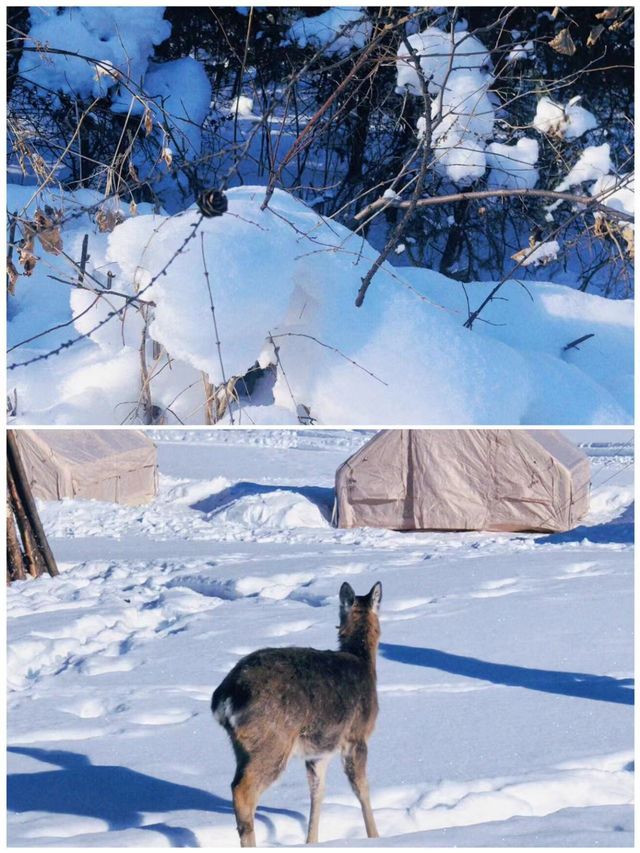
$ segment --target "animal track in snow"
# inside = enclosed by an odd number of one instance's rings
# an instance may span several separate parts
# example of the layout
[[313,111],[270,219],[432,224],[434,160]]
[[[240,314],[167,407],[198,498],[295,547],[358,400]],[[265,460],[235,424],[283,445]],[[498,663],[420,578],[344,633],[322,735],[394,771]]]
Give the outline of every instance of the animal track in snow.
[[520,578],[505,578],[486,582],[481,585],[480,589],[470,593],[473,598],[482,598],[499,597],[511,594],[520,590]]
[[393,601],[386,604],[385,609],[390,612],[398,613],[413,609],[421,606],[422,605],[433,603],[436,599],[428,597],[403,599]]
[[380,684],[378,687],[378,693],[390,696],[403,696],[410,693],[438,693],[447,694],[473,692],[480,690],[493,689],[497,685],[482,683],[473,684],[465,683],[437,683],[435,684]]
[[557,577],[558,579],[565,580],[570,578],[587,577],[593,577],[608,574],[608,572],[597,568],[597,562],[579,562],[568,566],[563,570],[563,574]]
[[285,623],[274,626],[271,630],[267,632],[267,636],[276,637],[283,637],[293,633],[296,633],[304,631],[313,626],[314,622],[303,620]]
[[167,709],[162,711],[148,712],[138,712],[130,715],[128,719],[132,722],[141,725],[171,725],[185,722],[195,716],[194,712],[179,708]]

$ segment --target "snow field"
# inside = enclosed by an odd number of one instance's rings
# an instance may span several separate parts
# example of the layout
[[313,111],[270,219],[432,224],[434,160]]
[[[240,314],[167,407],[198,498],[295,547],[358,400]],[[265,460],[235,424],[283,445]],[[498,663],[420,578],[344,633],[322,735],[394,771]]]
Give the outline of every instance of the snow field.
[[[632,553],[630,533],[616,522],[632,511],[632,461],[628,445],[601,445],[593,458],[593,511],[575,535],[407,534],[370,530],[336,531],[327,524],[307,528],[269,503],[271,495],[292,495],[316,508],[325,504],[336,466],[365,434],[292,433],[287,447],[276,430],[273,447],[244,433],[171,432],[159,444],[162,485],[160,497],[145,509],[69,501],[42,505],[43,519],[62,568],[61,578],[14,584],[9,590],[9,832],[12,846],[224,846],[237,844],[229,788],[234,762],[225,733],[212,719],[208,706],[212,690],[241,655],[261,646],[298,645],[334,648],[338,588],[346,578],[358,592],[383,581],[382,638],[378,666],[381,714],[370,745],[370,783],[382,845],[530,846],[548,838],[561,846],[632,845]],[[308,799],[303,764],[296,760],[262,798],[257,823],[258,844],[297,845],[303,841]],[[330,769],[320,829],[322,842],[359,844],[364,834],[360,811],[336,760]],[[214,506],[223,494],[236,509],[233,525]],[[265,516],[257,520],[252,511],[257,485],[263,488]],[[281,519],[279,531],[269,521],[270,514]]]

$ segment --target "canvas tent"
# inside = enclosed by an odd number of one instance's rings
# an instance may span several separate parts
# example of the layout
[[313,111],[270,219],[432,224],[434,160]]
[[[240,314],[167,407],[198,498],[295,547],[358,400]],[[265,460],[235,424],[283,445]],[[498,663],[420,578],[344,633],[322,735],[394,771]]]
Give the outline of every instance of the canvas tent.
[[69,498],[95,499],[133,505],[145,503],[153,499],[157,492],[157,456],[155,444],[140,430],[84,430],[16,430],[19,452],[34,496],[46,500]]
[[573,528],[589,509],[590,465],[587,457],[556,430],[515,430],[467,429],[462,430],[386,430],[379,433],[347,460],[338,470],[336,476],[337,524],[344,528],[366,526],[405,530],[563,531]]

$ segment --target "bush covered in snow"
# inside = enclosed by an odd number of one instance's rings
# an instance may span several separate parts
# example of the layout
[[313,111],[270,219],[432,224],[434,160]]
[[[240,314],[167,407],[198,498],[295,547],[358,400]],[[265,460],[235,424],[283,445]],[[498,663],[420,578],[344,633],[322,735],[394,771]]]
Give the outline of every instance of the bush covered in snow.
[[[626,420],[630,417],[630,305],[634,244],[630,61],[633,9],[536,10],[507,8],[230,7],[211,12],[193,7],[45,7],[10,10],[9,95],[9,268],[10,412],[18,419],[121,422],[283,421],[320,422],[498,422]],[[538,304],[548,305],[549,287],[577,291],[564,303],[567,325],[552,334],[556,318],[544,310],[534,355],[510,333],[530,326]],[[227,193],[229,212],[204,222],[193,203],[209,188]],[[503,297],[511,306],[504,340],[497,340],[486,320]],[[593,310],[603,296],[621,301],[614,309]],[[433,299],[434,282],[447,281],[446,295]],[[451,292],[465,299],[454,311],[448,303]]]
[[[344,223],[389,190],[409,201],[421,167],[421,144],[428,148],[420,192],[429,196],[455,197],[460,190],[552,190],[564,183],[585,148],[610,146],[609,174],[616,184],[605,191],[572,183],[575,195],[623,192],[632,168],[632,9],[539,10],[524,8],[398,8],[224,7],[215,12],[195,7],[53,7],[9,12],[17,34],[9,55],[10,170],[22,182],[54,178],[68,188],[87,186],[137,202],[157,203],[174,213],[185,208],[204,186],[274,182]],[[615,228],[593,228],[593,217],[574,216],[575,206],[564,199],[551,220],[541,198],[503,198],[498,202],[449,201],[406,223],[396,263],[431,267],[464,281],[499,278],[509,272],[510,259],[539,227],[545,240],[560,237],[560,252],[550,269],[555,280],[620,297],[631,293],[630,244]],[[364,225],[372,245],[382,248],[398,218],[392,205]],[[424,95],[432,105],[426,117]],[[530,264],[527,276],[538,275]]]

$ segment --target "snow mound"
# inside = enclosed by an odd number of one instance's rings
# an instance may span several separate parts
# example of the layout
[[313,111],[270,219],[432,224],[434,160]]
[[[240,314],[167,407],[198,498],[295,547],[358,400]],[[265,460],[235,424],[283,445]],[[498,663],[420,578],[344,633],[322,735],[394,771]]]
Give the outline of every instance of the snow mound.
[[[243,376],[252,365],[276,365],[275,384],[258,386],[238,407],[247,406],[245,422],[297,422],[301,410],[321,424],[474,423],[623,423],[631,420],[632,302],[608,300],[559,285],[509,282],[482,316],[502,324],[498,332],[483,322],[464,328],[468,312],[463,286],[430,270],[397,269],[385,262],[377,273],[361,310],[354,307],[354,298],[378,252],[361,237],[278,190],[263,211],[264,188],[244,187],[228,191],[229,212],[221,217],[203,220],[194,239],[187,241],[199,214],[194,208],[174,216],[139,215],[127,219],[109,234],[99,234],[90,222],[63,230],[64,243],[78,253],[84,234],[90,231],[88,273],[99,277],[111,271],[118,289],[92,306],[92,293],[72,292],[71,303],[77,330],[85,333],[109,311],[123,306],[122,293],[133,294],[159,277],[141,296],[154,302],[149,332],[172,358],[171,369],[158,370],[152,384],[153,399],[171,422],[203,423],[202,370],[218,385],[223,377]],[[33,422],[121,423],[139,398],[140,313],[130,308],[83,342],[55,358],[10,373],[10,387],[19,387],[20,418]],[[9,339],[19,341],[35,330],[28,306],[36,306],[37,332],[52,322],[41,302],[44,291],[58,321],[69,319],[69,287],[48,280],[44,264],[38,279],[20,279],[9,312]],[[70,335],[67,327],[37,342],[41,352]],[[492,284],[466,285],[472,309]],[[597,335],[581,348],[564,352],[565,345],[592,331]],[[25,347],[9,356],[17,363],[34,351]],[[211,319],[213,301],[221,349]],[[61,259],[59,274],[67,272]]]
[[[325,505],[312,501],[303,489],[281,489],[253,484],[236,484],[225,492],[214,496],[214,502],[219,505],[208,514],[208,518],[217,525],[232,525],[251,530],[258,528],[278,530],[285,530],[301,528],[330,528],[329,514],[330,510],[329,496],[330,490],[317,490],[326,494]],[[199,505],[206,509],[208,504],[206,500]]]

